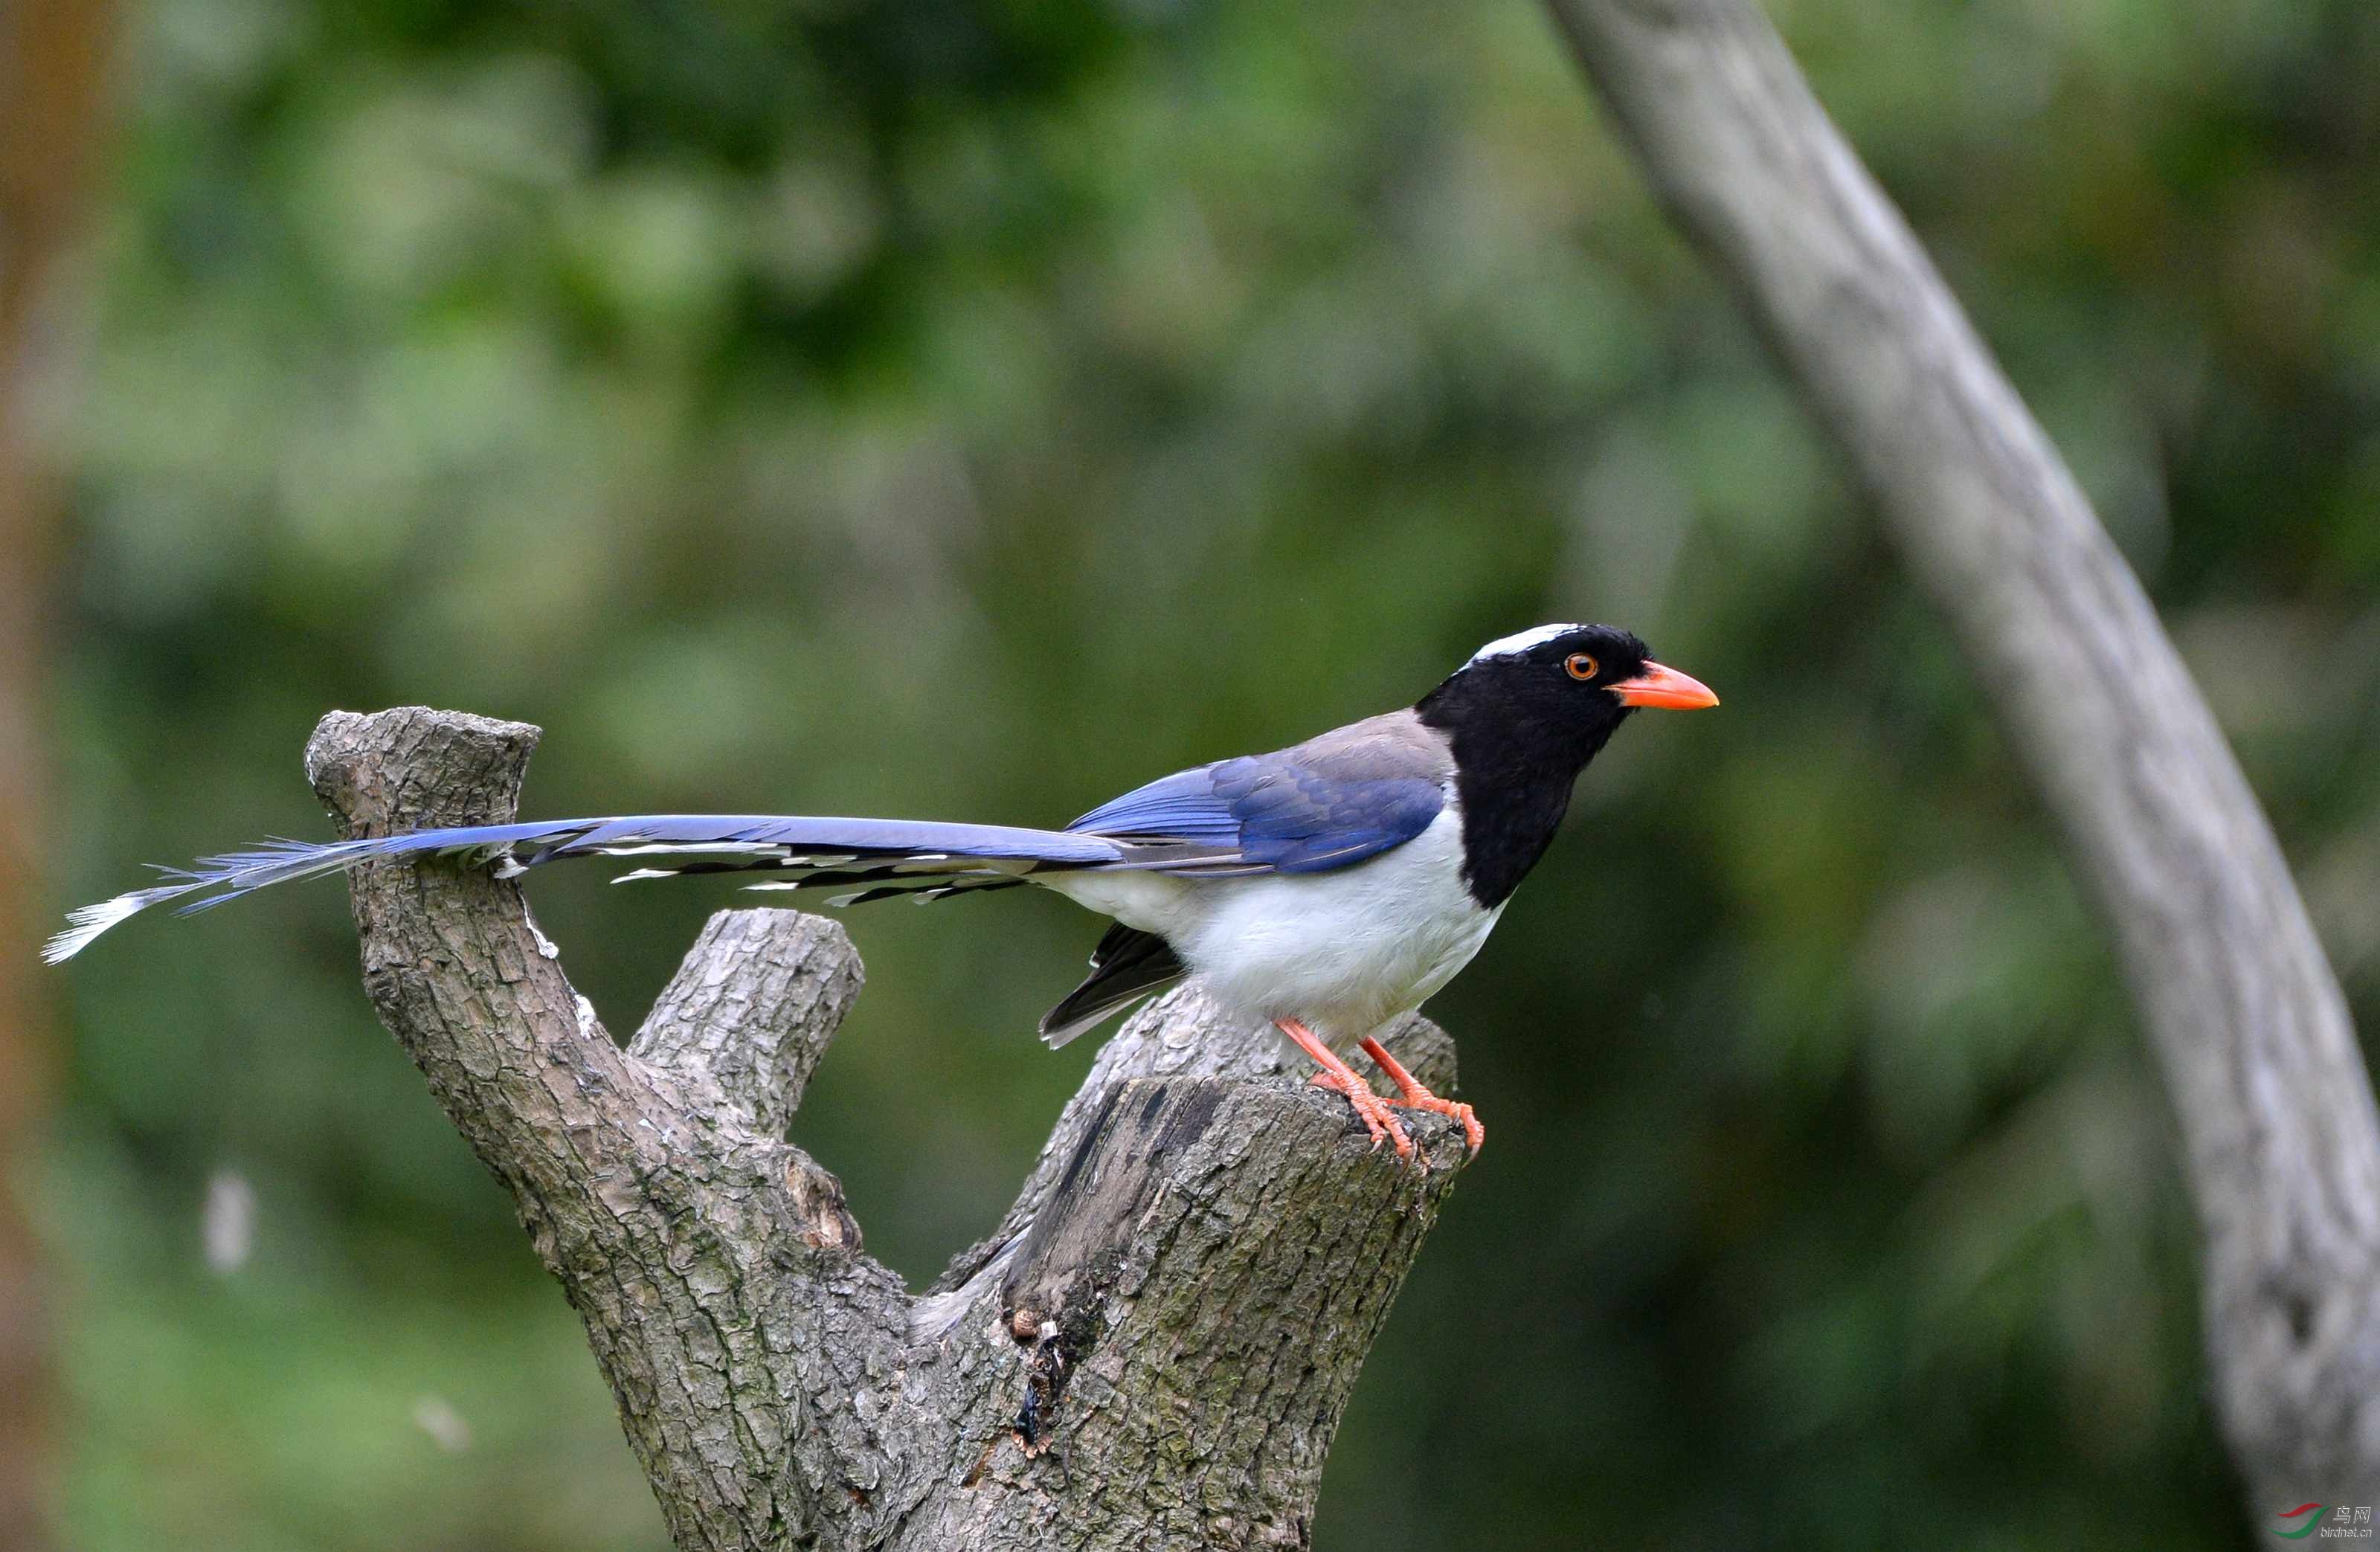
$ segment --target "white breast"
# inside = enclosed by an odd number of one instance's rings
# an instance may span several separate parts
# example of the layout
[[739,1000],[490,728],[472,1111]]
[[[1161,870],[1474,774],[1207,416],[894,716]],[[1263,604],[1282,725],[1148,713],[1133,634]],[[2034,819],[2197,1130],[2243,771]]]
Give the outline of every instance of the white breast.
[[1049,886],[1092,909],[1165,938],[1216,998],[1255,1017],[1301,1019],[1333,1046],[1347,1046],[1436,993],[1476,954],[1502,910],[1480,907],[1462,882],[1461,816],[1451,794],[1439,816],[1415,840],[1349,867],[1322,873],[1202,880],[1152,874],[1086,873],[1050,877]]

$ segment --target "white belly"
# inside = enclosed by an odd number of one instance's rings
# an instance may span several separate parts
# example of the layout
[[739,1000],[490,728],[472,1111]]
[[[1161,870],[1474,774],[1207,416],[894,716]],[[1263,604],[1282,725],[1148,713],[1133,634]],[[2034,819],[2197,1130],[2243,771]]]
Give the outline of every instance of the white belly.
[[1481,908],[1462,883],[1461,820],[1451,800],[1431,825],[1411,842],[1349,867],[1324,873],[1205,879],[1143,873],[1086,873],[1050,877],[1049,887],[1127,925],[1163,935],[1211,995],[1253,1017],[1298,1019],[1334,1046],[1348,1046],[1438,991],[1477,953],[1503,908]]

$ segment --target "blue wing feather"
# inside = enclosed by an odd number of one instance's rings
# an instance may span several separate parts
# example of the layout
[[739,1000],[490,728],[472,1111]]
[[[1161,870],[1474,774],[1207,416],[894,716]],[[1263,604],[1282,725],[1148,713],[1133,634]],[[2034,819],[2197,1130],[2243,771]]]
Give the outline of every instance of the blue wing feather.
[[1236,843],[1242,823],[1228,800],[1217,792],[1215,765],[1180,771],[1131,791],[1080,817],[1066,828],[1072,832],[1111,837],[1164,837],[1227,844]]
[[1318,872],[1353,865],[1415,838],[1437,818],[1446,801],[1439,782],[1419,775],[1345,777],[1293,751],[1226,760],[1171,775],[1112,800],[1075,821],[1072,831],[1110,837],[1166,838],[1236,847],[1244,864],[1283,873]]

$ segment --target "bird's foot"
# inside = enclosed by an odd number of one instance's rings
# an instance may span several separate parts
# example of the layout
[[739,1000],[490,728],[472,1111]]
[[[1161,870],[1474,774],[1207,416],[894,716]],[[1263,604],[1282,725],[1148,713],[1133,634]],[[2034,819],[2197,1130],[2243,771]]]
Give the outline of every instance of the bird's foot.
[[1463,1130],[1469,1152],[1475,1158],[1484,1146],[1484,1129],[1469,1104],[1439,1097],[1423,1085],[1375,1039],[1367,1037],[1361,1043],[1362,1049],[1386,1076],[1399,1086],[1399,1097],[1383,1102],[1395,1107],[1428,1110],[1456,1119]]
[[1412,1160],[1415,1151],[1411,1137],[1394,1113],[1391,1103],[1373,1091],[1365,1080],[1318,1039],[1309,1028],[1295,1020],[1278,1019],[1275,1025],[1315,1061],[1318,1069],[1311,1083],[1342,1095],[1369,1132],[1375,1149],[1385,1140],[1392,1144],[1401,1160]]

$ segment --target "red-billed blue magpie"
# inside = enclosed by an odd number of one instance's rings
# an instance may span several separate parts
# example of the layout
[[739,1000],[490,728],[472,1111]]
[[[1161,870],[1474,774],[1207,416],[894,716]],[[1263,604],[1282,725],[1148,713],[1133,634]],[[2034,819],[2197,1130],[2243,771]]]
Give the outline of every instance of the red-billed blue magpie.
[[[1428,1093],[1370,1035],[1434,994],[1471,960],[1564,818],[1575,779],[1634,708],[1709,708],[1718,698],[1698,681],[1652,661],[1643,641],[1613,626],[1548,624],[1489,643],[1412,707],[1357,721],[1274,753],[1227,759],[1167,776],[1100,806],[1062,831],[942,822],[821,817],[650,815],[443,829],[325,844],[279,842],[169,872],[173,881],[77,910],[43,953],[55,964],[145,907],[195,893],[181,911],[200,910],[256,889],[396,857],[454,856],[507,878],[546,862],[586,855],[671,859],[622,879],[753,869],[783,876],[748,886],[761,891],[856,886],[834,903],[1042,885],[1112,919],[1086,980],[1041,1020],[1041,1037],[1054,1048],[1186,975],[1198,977],[1220,1002],[1278,1025],[1319,1067],[1316,1081],[1345,1095],[1374,1137],[1412,1154],[1393,1108],[1427,1109],[1458,1118],[1475,1152],[1485,1135],[1469,1107]],[[1394,1100],[1377,1095],[1337,1052],[1358,1045],[1401,1091]]]

